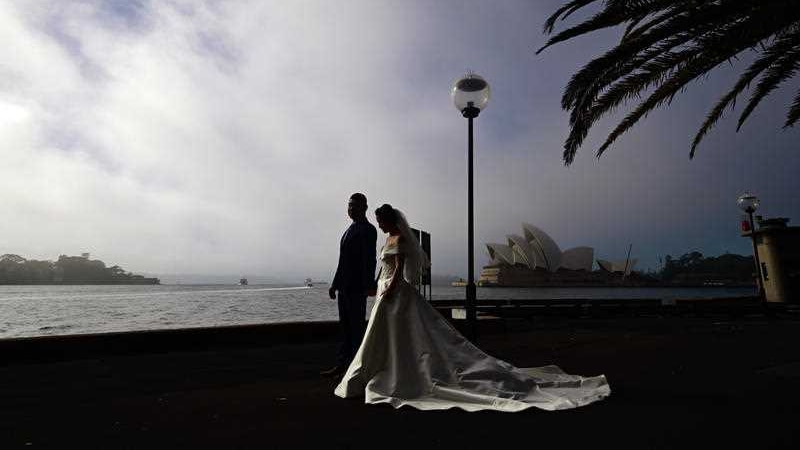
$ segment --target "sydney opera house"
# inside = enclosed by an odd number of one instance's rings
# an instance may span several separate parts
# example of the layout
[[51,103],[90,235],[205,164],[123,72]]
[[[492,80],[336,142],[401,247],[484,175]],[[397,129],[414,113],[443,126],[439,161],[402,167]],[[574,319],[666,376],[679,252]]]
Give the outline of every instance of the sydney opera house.
[[597,260],[600,271],[593,272],[594,251],[592,247],[581,246],[562,251],[558,245],[549,235],[539,228],[527,223],[522,223],[522,235],[511,234],[506,236],[507,244],[489,243],[486,246],[491,262],[482,269],[479,284],[486,286],[584,285],[603,284],[614,279],[614,275],[629,275],[636,263],[636,259],[616,261]]

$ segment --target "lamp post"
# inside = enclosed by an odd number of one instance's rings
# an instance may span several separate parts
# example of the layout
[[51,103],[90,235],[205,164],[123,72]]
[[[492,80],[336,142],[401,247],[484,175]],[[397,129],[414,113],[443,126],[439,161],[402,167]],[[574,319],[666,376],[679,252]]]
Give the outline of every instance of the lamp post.
[[485,79],[473,73],[471,73],[453,83],[451,91],[451,96],[455,106],[468,121],[468,205],[468,278],[466,288],[466,301],[465,306],[468,326],[467,331],[467,337],[473,341],[476,337],[476,287],[474,277],[474,232],[473,187],[473,121],[487,105],[490,97],[490,88]]
[[750,233],[752,243],[755,267],[756,271],[757,290],[757,294],[760,299],[763,299],[763,286],[760,263],[757,248],[753,215],[760,203],[758,198],[749,192],[744,192],[737,200],[737,204],[741,210],[748,214]]

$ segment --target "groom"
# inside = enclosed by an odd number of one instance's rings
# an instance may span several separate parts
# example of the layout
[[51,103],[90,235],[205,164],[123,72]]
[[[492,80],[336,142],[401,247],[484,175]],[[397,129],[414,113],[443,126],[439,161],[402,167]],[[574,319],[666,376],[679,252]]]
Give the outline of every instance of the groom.
[[338,299],[339,318],[342,337],[336,366],[321,373],[321,375],[333,377],[344,373],[357,352],[363,338],[365,330],[367,296],[374,296],[377,288],[375,278],[377,233],[375,227],[366,219],[367,200],[364,194],[354,193],[350,198],[348,204],[348,215],[353,222],[341,238],[338,264],[337,269],[329,290],[330,299]]

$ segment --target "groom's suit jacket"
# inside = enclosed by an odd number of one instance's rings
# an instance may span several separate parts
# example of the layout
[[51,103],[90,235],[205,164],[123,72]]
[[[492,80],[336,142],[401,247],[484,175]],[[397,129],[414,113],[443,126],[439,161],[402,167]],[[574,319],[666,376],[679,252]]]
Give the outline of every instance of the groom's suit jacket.
[[376,249],[377,233],[375,227],[366,220],[353,222],[344,234],[340,242],[340,249],[337,269],[331,287],[336,290],[366,295],[368,291],[376,289],[377,285],[374,278],[376,263]]

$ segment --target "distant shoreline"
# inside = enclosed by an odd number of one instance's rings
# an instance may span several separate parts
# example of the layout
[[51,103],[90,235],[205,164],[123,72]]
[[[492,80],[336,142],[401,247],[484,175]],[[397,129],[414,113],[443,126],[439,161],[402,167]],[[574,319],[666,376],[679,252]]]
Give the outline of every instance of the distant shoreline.
[[114,281],[88,282],[79,281],[73,282],[51,282],[29,283],[0,283],[0,286],[8,285],[9,286],[35,286],[44,285],[48,286],[69,285],[148,285],[161,285],[159,278],[145,278],[143,279],[134,280]]

